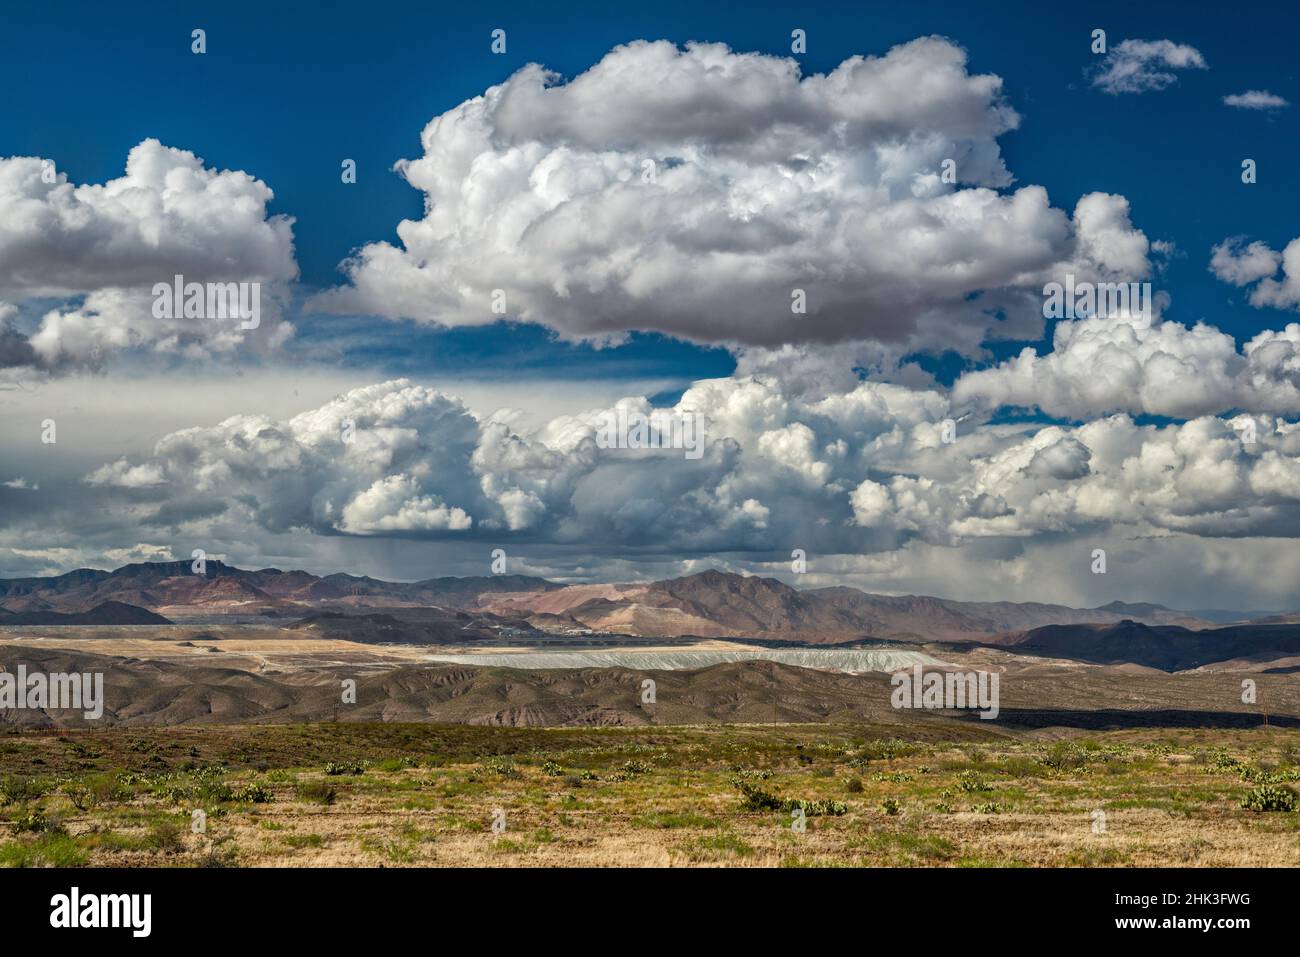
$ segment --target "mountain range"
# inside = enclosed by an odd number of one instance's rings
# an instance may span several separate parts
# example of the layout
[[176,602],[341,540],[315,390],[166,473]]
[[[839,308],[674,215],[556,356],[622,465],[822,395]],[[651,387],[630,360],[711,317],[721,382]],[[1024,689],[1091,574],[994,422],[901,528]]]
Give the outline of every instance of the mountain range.
[[[379,636],[407,631],[404,641],[488,640],[508,628],[550,636],[617,635],[632,637],[750,639],[826,644],[882,639],[916,642],[985,642],[997,636],[1021,635],[1045,626],[1108,626],[1127,621],[1151,627],[1174,627],[1193,633],[1233,619],[1231,612],[1213,612],[1204,617],[1154,604],[1111,603],[1094,609],[1035,602],[968,602],[925,596],[886,596],[843,586],[799,590],[776,579],[712,571],[656,582],[565,585],[529,576],[446,577],[406,583],[342,574],[319,576],[303,571],[245,570],[211,559],[199,575],[188,562],[136,563],[111,571],[81,569],[57,576],[0,580],[0,624],[60,624],[55,616],[84,616],[67,624],[143,624],[217,616],[302,619],[320,631],[370,631]],[[1281,615],[1271,619],[1281,624],[1298,616]]]

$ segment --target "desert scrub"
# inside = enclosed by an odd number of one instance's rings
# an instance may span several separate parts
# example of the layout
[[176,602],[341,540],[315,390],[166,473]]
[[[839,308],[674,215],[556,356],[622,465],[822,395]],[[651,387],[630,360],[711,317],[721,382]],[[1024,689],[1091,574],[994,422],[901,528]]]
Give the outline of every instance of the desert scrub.
[[44,778],[9,776],[0,781],[0,803],[22,803],[38,799],[53,791],[56,786],[54,782]]
[[663,811],[635,817],[630,821],[630,827],[642,829],[713,829],[720,826],[719,822],[712,818],[694,812],[682,812]]
[[749,857],[755,853],[755,849],[734,835],[725,833],[698,837],[680,848],[691,860],[708,860],[729,857]]
[[885,814],[891,816],[898,815],[900,808],[899,802],[895,799],[891,798],[886,798],[879,805],[881,811]]
[[56,819],[48,817],[38,809],[32,809],[21,814],[13,820],[15,830],[21,832],[59,834],[66,833],[61,823]]
[[316,803],[324,805],[331,805],[335,803],[337,796],[337,790],[330,784],[320,781],[299,782],[295,789],[296,795],[302,800],[312,803]]
[[848,761],[851,766],[862,768],[874,760],[891,759],[916,753],[921,749],[916,745],[896,739],[870,741],[864,743]]
[[872,781],[879,783],[906,783],[912,781],[912,776],[904,772],[875,773],[872,777]]
[[1243,782],[1255,784],[1280,784],[1291,782],[1300,781],[1300,769],[1290,767],[1279,769],[1261,766],[1257,768],[1249,767],[1241,767],[1239,777]]
[[618,769],[608,776],[608,780],[612,782],[619,782],[650,773],[653,769],[653,765],[634,759],[627,761]]
[[1040,758],[1041,763],[1051,771],[1059,773],[1085,771],[1090,761],[1090,756],[1087,750],[1072,742],[1062,741],[1054,744],[1043,753]]
[[378,762],[375,766],[379,771],[392,773],[411,769],[418,767],[419,763],[416,759],[409,757],[392,758],[384,759]]
[[565,769],[558,763],[552,760],[546,760],[542,766],[542,772],[548,776],[559,777],[565,776]]
[[85,865],[88,856],[75,839],[66,834],[47,834],[39,835],[35,841],[15,841],[0,846],[0,867],[75,867]]
[[234,789],[223,779],[229,770],[223,765],[206,765],[187,771],[175,771],[152,775],[129,772],[120,776],[120,783],[126,787],[138,787],[159,798],[177,803],[192,803],[208,805],[234,801]]
[[778,811],[787,812],[799,810],[807,816],[841,816],[847,813],[847,805],[842,802],[829,799],[817,800],[780,798],[750,782],[735,778],[732,783],[742,794],[741,808],[746,811]]
[[322,835],[315,833],[307,834],[291,834],[285,835],[282,839],[285,845],[293,849],[312,848],[320,848],[324,845],[325,841]]
[[983,777],[976,772],[966,771],[958,775],[957,786],[959,790],[968,793],[985,792],[993,790],[992,785]]
[[251,803],[258,804],[271,803],[274,799],[271,791],[257,783],[248,783],[232,790],[232,800],[241,803]]
[[521,773],[512,761],[495,758],[483,764],[483,769],[489,773],[494,774],[510,779],[517,779],[521,777]]
[[1016,755],[1008,757],[997,764],[997,771],[1013,778],[1022,779],[1037,777],[1043,771],[1043,765],[1038,761],[1025,756]]
[[408,842],[393,838],[380,838],[366,837],[361,840],[360,845],[362,849],[370,853],[378,855],[398,864],[409,864],[415,860],[415,850]]
[[1293,812],[1296,808],[1296,794],[1289,788],[1270,784],[1255,787],[1242,798],[1239,806],[1244,809],[1259,812]]
[[126,834],[109,830],[94,830],[79,837],[79,842],[84,848],[112,852],[135,851],[153,851],[169,854],[184,850],[181,825],[177,821],[164,819],[155,824],[143,833]]
[[77,810],[84,811],[104,805],[123,802],[130,798],[130,790],[115,774],[101,773],[65,782],[61,789]]
[[362,764],[353,762],[339,762],[331,761],[326,764],[325,769],[325,774],[329,776],[358,776],[364,774],[364,767]]

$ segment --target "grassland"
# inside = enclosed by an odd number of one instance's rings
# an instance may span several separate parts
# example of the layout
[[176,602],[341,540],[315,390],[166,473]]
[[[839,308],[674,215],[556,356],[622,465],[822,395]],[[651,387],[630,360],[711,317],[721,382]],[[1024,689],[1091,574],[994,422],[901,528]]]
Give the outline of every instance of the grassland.
[[[523,729],[387,724],[126,729],[69,734],[18,732],[0,735],[0,864],[11,866],[435,866],[714,865],[733,866],[1251,866],[1300,864],[1300,812],[1242,807],[1253,791],[1256,806],[1275,807],[1300,788],[1300,732],[1285,729],[1128,731],[1066,736],[1012,735],[955,723],[948,727],[757,725],[665,728]],[[203,833],[192,830],[195,809],[207,815]]]

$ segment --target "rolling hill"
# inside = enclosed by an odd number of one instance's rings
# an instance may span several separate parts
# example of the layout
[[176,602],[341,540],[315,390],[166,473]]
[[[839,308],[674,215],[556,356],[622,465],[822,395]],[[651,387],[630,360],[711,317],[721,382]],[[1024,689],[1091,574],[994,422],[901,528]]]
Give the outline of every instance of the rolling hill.
[[1196,630],[1173,626],[1152,626],[1129,620],[1111,625],[1051,625],[999,637],[991,643],[1016,652],[1103,664],[1138,664],[1170,672],[1187,670],[1239,659],[1266,661],[1300,655],[1300,624],[1261,625],[1251,624]]

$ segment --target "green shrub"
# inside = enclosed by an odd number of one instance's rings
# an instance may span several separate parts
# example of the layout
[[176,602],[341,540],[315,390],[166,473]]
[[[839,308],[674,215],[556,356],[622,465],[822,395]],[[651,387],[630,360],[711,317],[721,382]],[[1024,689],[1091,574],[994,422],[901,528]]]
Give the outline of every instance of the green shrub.
[[364,768],[361,764],[352,762],[337,762],[331,761],[326,764],[325,769],[325,774],[331,776],[340,776],[344,775],[355,776],[364,774]]
[[324,844],[324,839],[322,835],[314,833],[302,835],[298,834],[291,834],[284,836],[283,840],[286,845],[294,849],[309,848],[321,848]]
[[328,783],[320,781],[309,781],[299,783],[294,790],[300,799],[310,802],[326,805],[332,805],[337,797],[337,790]]
[[54,790],[54,783],[46,779],[31,777],[7,776],[0,783],[0,803],[22,803],[40,798]]
[[15,818],[13,822],[16,830],[20,832],[41,833],[65,833],[64,829],[57,819],[47,818],[39,809],[32,809]]
[[260,804],[273,802],[273,793],[259,784],[249,783],[232,791],[232,798],[235,802]]
[[1296,795],[1290,788],[1274,785],[1261,785],[1250,790],[1240,802],[1240,808],[1258,812],[1293,812],[1296,808]]
[[780,798],[750,782],[740,779],[733,779],[732,783],[742,794],[742,809],[748,811],[784,811],[802,810],[806,816],[841,816],[847,813],[847,806],[842,802],[831,800],[815,800]]
[[984,792],[993,790],[992,785],[980,775],[974,772],[966,771],[958,775],[957,789],[967,793]]
[[76,867],[86,864],[87,855],[72,837],[65,834],[42,834],[34,841],[14,841],[0,846],[0,866],[11,867]]

